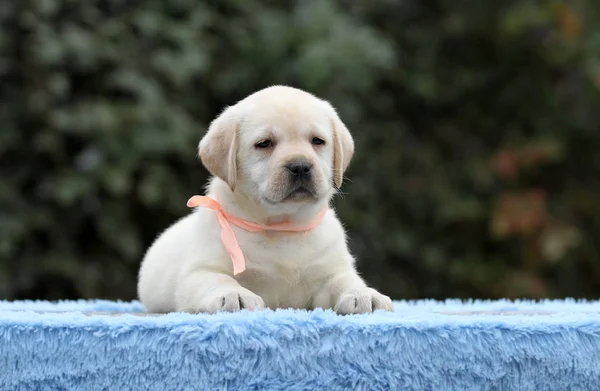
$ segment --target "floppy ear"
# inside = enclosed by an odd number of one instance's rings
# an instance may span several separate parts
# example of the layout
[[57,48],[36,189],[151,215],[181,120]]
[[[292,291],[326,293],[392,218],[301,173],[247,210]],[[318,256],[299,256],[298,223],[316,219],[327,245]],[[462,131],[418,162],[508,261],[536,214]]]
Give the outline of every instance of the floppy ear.
[[349,131],[336,113],[332,121],[334,146],[333,171],[334,184],[338,188],[342,187],[344,173],[349,165],[354,153],[354,141]]
[[235,188],[237,173],[237,151],[238,129],[237,121],[232,112],[232,108],[228,108],[210,124],[208,131],[199,144],[199,156],[203,164],[210,173],[226,182],[233,192]]

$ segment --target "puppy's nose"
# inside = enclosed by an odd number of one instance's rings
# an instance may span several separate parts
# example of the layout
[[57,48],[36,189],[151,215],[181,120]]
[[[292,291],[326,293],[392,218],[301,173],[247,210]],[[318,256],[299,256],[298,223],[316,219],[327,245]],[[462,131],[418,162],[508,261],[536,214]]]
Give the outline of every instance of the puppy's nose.
[[308,180],[311,178],[311,174],[312,164],[308,162],[304,161],[290,161],[286,166],[286,167],[290,173],[292,178],[298,180]]

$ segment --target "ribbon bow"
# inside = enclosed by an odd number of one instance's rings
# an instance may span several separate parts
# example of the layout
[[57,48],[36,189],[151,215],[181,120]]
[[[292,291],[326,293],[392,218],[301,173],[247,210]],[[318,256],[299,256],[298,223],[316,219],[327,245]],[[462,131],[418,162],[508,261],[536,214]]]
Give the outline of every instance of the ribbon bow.
[[268,225],[263,225],[241,219],[226,212],[216,200],[207,196],[201,196],[195,195],[190,198],[187,203],[187,207],[203,207],[214,210],[217,214],[217,218],[221,229],[221,239],[233,263],[233,274],[237,275],[245,270],[245,259],[234,232],[230,224],[231,224],[250,232],[274,231],[291,232],[299,232],[311,230],[319,225],[325,216],[327,210],[327,206],[320,212],[314,220],[304,224],[293,224],[285,222]]

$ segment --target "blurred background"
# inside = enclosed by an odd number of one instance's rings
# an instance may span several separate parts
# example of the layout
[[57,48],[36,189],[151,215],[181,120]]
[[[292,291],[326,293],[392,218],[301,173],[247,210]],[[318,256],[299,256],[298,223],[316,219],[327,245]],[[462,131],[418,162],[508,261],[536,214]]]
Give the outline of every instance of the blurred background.
[[31,0],[0,3],[0,299],[73,299],[78,298],[135,299],[138,268],[146,248],[161,231],[187,212],[186,199],[202,190],[208,175],[195,155],[197,144],[210,122],[223,108],[268,85],[285,84],[299,87],[331,101],[355,136],[357,151],[341,196],[334,202],[347,229],[360,271],[370,284],[395,298],[526,298],[559,297],[598,298],[600,288],[600,2],[593,0],[500,1],[402,0],[341,1],[324,0],[268,1],[246,0],[201,1],[193,0]]

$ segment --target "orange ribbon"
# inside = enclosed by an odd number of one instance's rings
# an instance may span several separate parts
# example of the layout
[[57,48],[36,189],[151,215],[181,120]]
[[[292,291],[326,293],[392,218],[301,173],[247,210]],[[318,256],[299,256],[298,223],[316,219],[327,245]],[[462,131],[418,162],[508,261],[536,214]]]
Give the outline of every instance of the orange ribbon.
[[237,275],[245,270],[245,258],[230,223],[249,232],[275,231],[290,232],[299,232],[311,230],[319,225],[323,219],[327,211],[327,206],[322,210],[313,221],[303,224],[293,224],[285,222],[268,225],[263,225],[244,220],[227,213],[217,201],[207,196],[201,196],[195,195],[190,198],[187,203],[187,207],[204,207],[216,211],[219,224],[221,227],[221,239],[233,263],[233,274]]

